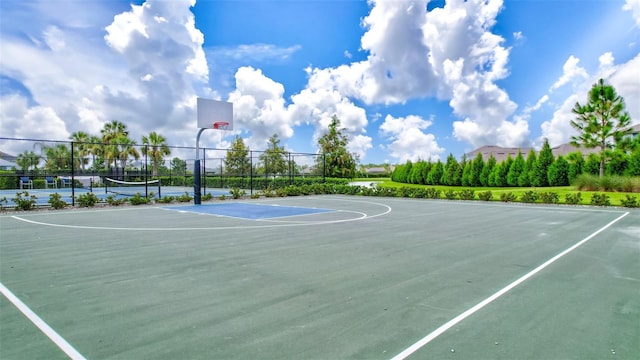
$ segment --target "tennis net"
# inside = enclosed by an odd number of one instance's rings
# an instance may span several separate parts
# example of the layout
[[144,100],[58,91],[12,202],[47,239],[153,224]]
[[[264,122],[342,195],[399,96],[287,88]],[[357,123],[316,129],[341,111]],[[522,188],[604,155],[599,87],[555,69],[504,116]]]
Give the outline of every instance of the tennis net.
[[133,196],[137,194],[143,195],[148,198],[150,193],[155,193],[157,197],[161,195],[160,182],[158,179],[154,180],[134,182],[118,180],[104,177],[105,193],[111,193],[124,196]]

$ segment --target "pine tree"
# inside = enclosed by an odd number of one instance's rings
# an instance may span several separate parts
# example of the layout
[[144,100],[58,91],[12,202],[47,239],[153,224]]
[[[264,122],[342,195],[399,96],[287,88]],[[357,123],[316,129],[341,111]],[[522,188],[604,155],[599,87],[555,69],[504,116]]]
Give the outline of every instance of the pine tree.
[[578,117],[570,123],[581,135],[571,137],[571,144],[575,146],[582,146],[586,148],[598,148],[600,156],[599,176],[603,178],[605,171],[605,163],[612,155],[612,151],[616,146],[630,130],[630,116],[625,110],[624,99],[618,95],[613,87],[604,83],[602,78],[591,89],[588,96],[588,101],[584,106],[577,102],[572,111]]
[[565,186],[569,185],[569,163],[561,155],[549,166],[548,173],[548,182],[550,186]]
[[510,186],[515,187],[519,186],[519,179],[521,175],[525,169],[526,163],[523,156],[519,150],[518,154],[510,167],[509,171],[507,175],[507,184]]
[[537,187],[544,187],[549,186],[548,176],[548,172],[549,166],[553,163],[555,159],[550,146],[546,138],[533,170],[534,175],[532,179],[531,185]]
[[351,178],[356,175],[357,156],[348,152],[347,148],[348,142],[347,136],[343,133],[347,130],[340,127],[340,120],[334,115],[329,125],[328,132],[321,137],[318,141],[318,146],[324,157],[325,175],[332,177],[344,177]]
[[243,139],[239,136],[236,136],[234,140],[232,141],[230,149],[228,150],[224,161],[227,174],[235,176],[249,175],[251,165],[249,157],[249,150],[244,143]]
[[440,180],[442,177],[444,173],[444,166],[440,160],[438,160],[432,167],[429,173],[428,174],[427,180],[429,184],[434,185],[441,185]]
[[454,155],[450,153],[447,158],[446,163],[444,167],[444,172],[441,180],[441,184],[446,185],[452,186],[457,185],[455,179],[459,166],[458,162]]
[[531,149],[528,154],[527,157],[524,170],[518,180],[518,186],[522,187],[526,187],[531,186],[532,180],[534,174],[533,170],[537,161],[537,156],[533,149]]
[[490,186],[489,183],[489,176],[493,170],[494,167],[496,166],[497,162],[493,154],[490,154],[489,158],[484,166],[480,175],[480,184],[485,187]]

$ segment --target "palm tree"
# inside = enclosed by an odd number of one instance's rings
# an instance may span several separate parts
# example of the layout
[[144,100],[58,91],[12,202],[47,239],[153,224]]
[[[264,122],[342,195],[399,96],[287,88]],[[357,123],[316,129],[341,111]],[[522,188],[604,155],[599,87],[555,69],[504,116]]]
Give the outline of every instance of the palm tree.
[[88,141],[87,148],[88,154],[92,155],[92,166],[94,170],[97,170],[97,166],[96,157],[100,160],[97,162],[104,165],[105,146],[101,137],[93,135],[91,135]]
[[[54,146],[44,146],[43,148],[46,158],[45,169],[51,171],[67,171],[71,170],[72,155],[69,147],[65,144],[58,144]],[[78,165],[78,161],[76,160],[74,165]]]
[[87,133],[82,131],[78,131],[71,134],[70,138],[74,143],[74,151],[80,159],[80,165],[83,173],[85,171],[85,167],[89,162],[88,156],[90,153],[91,144],[89,144],[90,140],[90,135]]
[[158,163],[162,160],[164,156],[169,155],[171,153],[170,149],[166,143],[166,138],[154,131],[147,136],[142,136],[142,143],[146,145],[151,145],[146,150],[147,155],[151,158],[152,162],[152,176],[155,177],[158,175]]
[[[105,157],[106,163],[109,164],[113,161],[114,167],[117,167],[117,161],[121,159],[121,150],[118,145],[121,142],[126,145],[132,141],[128,137],[129,133],[125,124],[117,120],[112,120],[104,125],[103,129],[101,130],[102,140],[105,145],[103,154]],[[126,162],[126,158],[123,163],[123,169]]]
[[119,160],[122,168],[124,169],[128,160],[129,156],[133,156],[136,160],[140,158],[140,154],[134,146],[136,145],[134,141],[128,137],[128,135],[122,134],[112,140],[115,145],[116,143],[115,159]]
[[29,150],[25,150],[25,151],[19,154],[16,159],[16,163],[18,164],[23,171],[27,171],[31,168],[37,170],[38,163],[40,162],[41,157],[33,151]]

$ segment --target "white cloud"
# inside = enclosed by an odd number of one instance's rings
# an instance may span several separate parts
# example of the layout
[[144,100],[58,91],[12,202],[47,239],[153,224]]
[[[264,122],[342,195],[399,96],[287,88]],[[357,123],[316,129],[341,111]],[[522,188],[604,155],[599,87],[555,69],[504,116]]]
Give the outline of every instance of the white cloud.
[[[0,108],[2,108],[2,114],[0,124],[0,133],[5,134],[11,134],[11,137],[31,139],[66,139],[69,133],[64,122],[55,112],[51,107],[39,106],[29,107],[25,98],[17,95],[7,95],[0,97]],[[26,150],[32,150],[34,143],[28,142],[7,142],[3,144],[3,151],[10,153],[16,154]],[[24,125],[29,123],[29,127]]]
[[626,0],[625,4],[623,6],[623,10],[631,11],[632,12],[632,16],[635,20],[637,26],[640,27],[640,0]]
[[[195,27],[194,17],[190,10],[193,1],[166,1],[149,0],[141,6],[133,6],[113,17],[113,11],[122,4],[89,2],[76,12],[75,4],[66,6],[65,12],[55,7],[65,7],[65,2],[30,2],[24,6],[30,8],[30,26],[14,23],[16,35],[3,29],[0,45],[2,74],[24,85],[32,99],[22,98],[23,104],[31,104],[20,126],[3,129],[3,136],[66,140],[72,132],[81,130],[96,134],[105,122],[116,119],[127,123],[134,141],[152,130],[164,132],[171,144],[191,143],[195,126],[195,94],[197,89],[202,95],[212,95],[207,86],[208,72],[202,46],[203,36]],[[45,116],[48,124],[55,124],[55,131],[41,132]],[[0,116],[3,124],[11,123],[4,111]],[[58,119],[64,119],[65,126],[60,126]],[[26,32],[28,37],[21,36],[20,31]]]
[[539,110],[542,106],[543,105],[549,101],[549,95],[545,94],[537,101],[535,105],[528,107],[525,108],[524,111],[525,114],[529,114],[534,111]]
[[583,79],[588,77],[586,70],[578,65],[580,60],[572,55],[568,59],[563,66],[563,73],[561,77],[551,86],[550,90],[554,90],[564,85],[577,78],[577,80]]
[[414,161],[421,160],[438,160],[445,149],[439,147],[433,134],[429,134],[424,132],[428,127],[432,125],[432,121],[422,119],[421,117],[412,115],[404,118],[396,118],[388,114],[380,128],[381,133],[391,141],[387,147],[390,152],[390,156],[397,158],[400,163],[404,163],[408,160]]
[[277,134],[280,140],[285,140],[293,136],[293,124],[285,106],[285,102],[283,97],[284,87],[280,84],[263,75],[261,70],[248,67],[241,67],[236,73],[236,89],[229,96],[228,101],[234,102],[234,128],[242,128],[251,131],[251,137],[248,142],[249,147],[259,149],[266,148],[267,141],[273,134]]
[[357,155],[361,161],[365,159],[367,151],[372,148],[372,138],[368,136],[362,135],[359,134],[349,139],[349,143],[347,149],[351,153],[353,153]]

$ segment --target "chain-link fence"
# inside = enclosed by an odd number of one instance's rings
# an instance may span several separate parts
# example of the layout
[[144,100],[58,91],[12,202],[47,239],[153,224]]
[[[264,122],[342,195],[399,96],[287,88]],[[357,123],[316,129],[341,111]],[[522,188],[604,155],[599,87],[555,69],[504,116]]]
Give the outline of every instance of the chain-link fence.
[[224,149],[200,148],[197,156],[195,147],[177,147],[164,144],[148,145],[93,142],[55,141],[27,139],[0,138],[0,190],[31,188],[29,189],[65,188],[95,191],[107,185],[109,181],[136,183],[158,180],[161,186],[194,187],[194,166],[196,158],[200,159],[201,192],[206,193],[208,188],[242,189],[250,192],[296,184],[322,181],[324,177],[324,157],[320,154],[293,153],[282,151],[256,151],[248,149],[239,153]]

